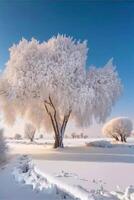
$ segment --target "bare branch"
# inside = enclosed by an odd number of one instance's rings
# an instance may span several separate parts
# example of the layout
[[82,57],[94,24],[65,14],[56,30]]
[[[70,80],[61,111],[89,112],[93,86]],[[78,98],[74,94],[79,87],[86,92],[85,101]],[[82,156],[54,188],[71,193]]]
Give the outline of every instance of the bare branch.
[[54,110],[54,119],[57,131],[58,135],[59,133],[59,129],[56,115],[56,109],[54,105],[50,96],[49,95],[49,99],[52,106]]
[[51,120],[52,124],[55,134],[56,138],[58,134],[55,126],[54,120],[51,114],[48,109],[46,104],[44,103],[45,108]]

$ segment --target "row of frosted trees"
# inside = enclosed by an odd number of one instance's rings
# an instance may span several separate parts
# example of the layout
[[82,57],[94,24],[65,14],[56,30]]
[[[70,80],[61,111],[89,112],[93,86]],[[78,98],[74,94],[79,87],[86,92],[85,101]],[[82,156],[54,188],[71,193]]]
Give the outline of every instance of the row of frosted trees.
[[[132,122],[128,118],[120,117],[119,118],[115,118],[107,122],[104,126],[102,130],[103,134],[108,137],[112,138],[118,142],[126,142],[128,136],[129,137],[131,135],[133,126]],[[3,131],[1,128],[0,133],[0,164],[5,161],[6,157],[6,152],[7,148],[3,135]],[[36,130],[34,126],[32,124],[26,123],[25,126],[25,137],[29,139],[32,143],[33,142]],[[20,139],[21,137],[22,136],[18,134],[14,136],[16,139]],[[80,135],[83,136],[83,135],[84,134]]]
[[[116,141],[122,142],[126,142],[127,138],[133,135],[133,125],[132,121],[128,118],[124,117],[116,117],[118,118],[114,118],[106,123],[103,127],[102,130],[103,135],[107,137],[112,138]],[[33,141],[35,136],[36,130],[36,128],[31,124],[26,122],[24,130],[24,134],[25,138],[29,139],[32,143]],[[71,138],[76,139],[87,139],[88,137],[88,135],[83,134],[85,133],[77,134],[74,132],[69,136],[65,138],[73,137]],[[16,134],[14,138],[18,140],[23,138],[21,136],[20,134]],[[41,136],[38,138],[42,139],[43,137],[43,135],[39,135]]]

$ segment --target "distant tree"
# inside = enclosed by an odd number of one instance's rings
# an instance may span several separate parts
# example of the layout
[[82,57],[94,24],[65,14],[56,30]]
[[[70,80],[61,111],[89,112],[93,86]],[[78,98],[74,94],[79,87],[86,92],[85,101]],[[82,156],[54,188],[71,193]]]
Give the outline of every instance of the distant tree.
[[73,139],[76,138],[76,133],[73,132],[71,135]]
[[111,58],[109,61],[103,68],[97,68],[93,67],[88,69],[86,65],[87,54],[88,50],[86,41],[82,42],[74,40],[70,37],[59,35],[57,37],[53,37],[46,42],[41,43],[33,38],[30,42],[23,38],[18,44],[10,48],[10,57],[7,63],[3,74],[2,75],[0,83],[0,92],[3,105],[2,107],[4,112],[5,117],[10,122],[15,121],[16,117],[20,114],[25,117],[36,126],[45,126],[46,129],[53,129],[55,142],[54,147],[63,147],[63,140],[67,124],[71,117],[81,126],[89,126],[95,118],[99,122],[103,122],[108,116],[110,114],[111,108],[115,103],[121,93],[121,84]]
[[117,141],[126,142],[127,136],[128,138],[131,134],[131,130],[132,132],[133,125],[130,119],[123,117],[117,117],[119,118],[115,118],[111,120],[104,125],[103,130],[102,130],[104,135],[115,139]]
[[29,139],[30,139],[31,142],[33,142],[36,130],[36,129],[32,124],[28,123],[26,123],[25,126],[25,137]]
[[43,139],[44,138],[43,134],[40,134],[39,137],[39,139]]
[[84,133],[80,133],[80,137],[83,138],[84,138]]
[[14,137],[14,139],[19,140],[23,139],[22,138],[22,136],[20,134],[16,133]]
[[7,148],[5,140],[3,134],[4,130],[2,129],[0,129],[0,164],[4,161],[6,160],[6,156]]
[[88,135],[84,135],[84,139],[87,139],[88,137]]

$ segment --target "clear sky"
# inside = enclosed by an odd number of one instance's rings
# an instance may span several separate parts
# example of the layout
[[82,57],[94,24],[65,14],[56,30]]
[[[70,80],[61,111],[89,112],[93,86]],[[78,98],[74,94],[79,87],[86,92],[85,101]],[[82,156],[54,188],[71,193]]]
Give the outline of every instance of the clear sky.
[[64,34],[72,36],[77,39],[88,40],[89,53],[88,56],[87,66],[94,64],[98,67],[102,66],[112,57],[114,57],[114,61],[117,66],[117,69],[124,85],[124,92],[120,100],[114,108],[111,116],[118,116],[122,115],[130,117],[134,119],[134,1],[102,1],[70,0],[66,1],[62,0],[15,0],[10,1],[4,0],[0,0],[0,68],[4,69],[4,64],[8,59],[8,48],[14,43],[18,42],[23,37],[30,39],[32,36],[41,41],[46,40],[54,35],[60,34]]

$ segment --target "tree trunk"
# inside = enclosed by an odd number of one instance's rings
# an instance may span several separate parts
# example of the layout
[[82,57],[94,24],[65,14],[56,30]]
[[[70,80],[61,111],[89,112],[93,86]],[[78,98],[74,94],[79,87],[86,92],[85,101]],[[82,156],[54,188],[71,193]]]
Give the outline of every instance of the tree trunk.
[[55,137],[54,146],[54,148],[63,148],[64,147],[63,142],[63,137],[61,140],[60,135],[57,136],[59,137]]
[[[64,147],[63,142],[64,135],[66,127],[67,124],[71,113],[71,110],[69,110],[68,114],[67,114],[64,116],[62,124],[60,126],[57,120],[57,112],[55,107],[52,101],[51,97],[49,97],[49,101],[44,101],[44,105],[47,112],[50,118],[54,132],[55,136],[54,138],[55,140],[54,144],[54,148],[58,148],[58,147],[62,148]],[[47,105],[51,106],[52,109],[53,107],[53,113],[50,111],[49,110]]]
[[120,135],[121,139],[121,142],[124,142],[124,139],[122,135]]
[[117,136],[117,140],[119,143],[119,138]]
[[70,112],[66,115],[64,117],[61,127],[60,127],[58,132],[59,133],[55,132],[55,139],[54,148],[59,148],[57,147],[63,148],[64,147],[63,142],[64,135],[66,127],[67,124],[71,113],[71,111],[68,111]]
[[125,143],[127,142],[126,139],[125,135],[123,139]]
[[55,136],[54,148],[58,148],[59,146],[59,141]]
[[119,138],[115,136],[116,141],[119,141]]
[[60,148],[58,147],[63,148],[63,138],[61,139],[59,132],[57,136],[57,133],[55,132],[55,128],[54,130],[53,128],[55,136],[54,139],[54,148]]
[[117,141],[119,141],[119,138],[116,136],[112,135],[113,138]]

